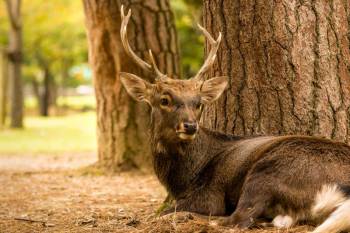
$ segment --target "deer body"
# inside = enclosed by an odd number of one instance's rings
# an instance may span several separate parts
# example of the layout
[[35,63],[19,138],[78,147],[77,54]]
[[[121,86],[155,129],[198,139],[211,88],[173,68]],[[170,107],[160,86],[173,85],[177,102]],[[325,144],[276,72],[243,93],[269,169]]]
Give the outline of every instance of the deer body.
[[[323,219],[313,216],[312,209],[316,204],[316,194],[321,192],[324,187],[334,184],[343,187],[350,187],[350,147],[345,144],[319,138],[302,136],[238,137],[225,135],[201,128],[196,139],[189,144],[171,145],[163,144],[159,146],[160,141],[152,142],[155,174],[176,200],[178,211],[189,211],[207,215],[226,215],[234,213],[230,218],[226,219],[227,223],[240,223],[240,227],[247,227],[254,223],[249,220],[261,217],[269,219],[278,216],[291,216],[294,223],[301,221],[307,221],[311,223],[317,223]],[[246,211],[255,206],[261,206],[256,212]],[[237,219],[245,219],[242,223]],[[166,213],[174,210],[170,209]]]
[[166,187],[168,191],[177,201],[177,209],[191,211],[208,215],[222,215],[229,214],[237,203],[244,176],[248,171],[252,162],[256,159],[252,153],[261,146],[273,140],[273,137],[262,137],[247,139],[245,140],[239,137],[229,136],[213,132],[204,128],[200,128],[197,136],[192,143],[168,144],[162,140],[153,141],[152,144],[154,170],[161,183]]
[[[217,100],[224,91],[228,81],[226,77],[215,77],[208,80],[202,80],[202,76],[214,62],[221,39],[221,33],[215,40],[204,28],[200,27],[211,46],[204,64],[193,78],[186,80],[173,80],[160,72],[150,51],[150,64],[144,61],[131,50],[127,40],[127,25],[131,15],[130,10],[126,16],[122,7],[121,39],[126,52],[142,68],[156,74],[155,83],[150,83],[130,73],[120,73],[120,79],[127,92],[136,100],[148,103],[152,110],[151,117],[151,140],[154,169],[157,177],[175,199],[178,211],[189,211],[209,215],[230,215],[219,223],[244,228],[252,227],[259,218],[271,219],[273,225],[280,228],[288,228],[301,221],[321,225],[316,228],[314,233],[335,233],[350,229],[350,147],[346,144],[315,137],[297,136],[238,137],[214,132],[198,126],[203,106]],[[175,209],[168,209],[163,214],[169,213]]]

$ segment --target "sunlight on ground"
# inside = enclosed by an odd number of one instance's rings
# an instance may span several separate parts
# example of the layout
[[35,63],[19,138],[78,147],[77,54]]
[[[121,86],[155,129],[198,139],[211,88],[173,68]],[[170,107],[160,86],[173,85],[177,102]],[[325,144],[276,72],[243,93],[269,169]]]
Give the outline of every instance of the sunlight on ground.
[[96,118],[94,112],[88,112],[84,113],[79,113],[72,115],[54,117],[44,118],[46,117],[30,116],[25,118],[25,130],[16,130],[10,129],[0,130],[0,155],[28,155],[53,154],[58,155],[64,153],[94,152],[96,149]]

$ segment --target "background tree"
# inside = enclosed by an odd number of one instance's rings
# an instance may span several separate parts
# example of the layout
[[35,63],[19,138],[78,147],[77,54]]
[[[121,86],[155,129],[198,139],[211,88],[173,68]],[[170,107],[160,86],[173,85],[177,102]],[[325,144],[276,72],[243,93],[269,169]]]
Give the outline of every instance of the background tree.
[[0,47],[0,129],[4,127],[6,122],[7,108],[7,84],[8,80],[7,69],[8,65],[7,62],[7,54],[6,49],[4,49]]
[[[49,115],[49,108],[55,105],[56,100],[59,95],[63,93],[66,87],[74,87],[79,84],[85,84],[84,80],[78,80],[79,77],[72,71],[77,69],[78,67],[87,69],[87,56],[86,35],[85,30],[81,24],[84,19],[84,14],[82,10],[82,2],[78,1],[62,0],[58,1],[32,0],[23,0],[22,5],[21,16],[23,25],[22,30],[23,35],[22,42],[22,78],[24,87],[26,91],[26,97],[30,97],[31,89],[37,100],[40,115],[45,116]],[[5,15],[5,4],[0,4],[0,46],[7,47],[10,42],[7,35],[10,30],[10,24],[8,19]]]
[[132,17],[128,28],[130,44],[135,52],[141,57],[147,57],[148,49],[152,49],[161,72],[169,74],[174,78],[178,78],[180,73],[178,63],[179,58],[178,53],[176,33],[173,15],[167,0],[152,1],[110,0],[84,0],[84,5],[89,44],[89,56],[94,76],[94,82],[97,102],[98,134],[98,148],[99,164],[110,170],[114,170],[120,167],[142,167],[149,159],[149,149],[147,132],[149,123],[149,114],[145,105],[137,104],[131,100],[121,86],[118,75],[119,71],[136,73],[148,80],[153,80],[152,75],[143,73],[126,54],[122,47],[120,37],[120,7],[123,3],[126,9],[132,8]]
[[189,78],[196,74],[198,70],[203,63],[203,50],[204,38],[198,29],[197,25],[198,23],[202,24],[201,20],[202,18],[202,0],[171,0],[171,6],[175,14],[176,22],[176,27],[177,29],[180,47],[181,59],[183,75],[184,78]]
[[8,72],[9,76],[10,88],[11,112],[10,110],[11,122],[11,127],[16,128],[21,128],[23,125],[23,90],[21,70],[22,56],[22,33],[21,10],[21,0],[5,0],[8,17],[10,24],[8,53],[9,67]]
[[332,1],[291,1],[287,0],[277,1],[240,1],[218,0],[204,0],[204,24],[215,35],[222,30],[223,39],[217,63],[209,76],[227,74],[230,78],[229,89],[219,102],[206,109],[203,120],[213,128],[238,135],[267,134],[297,134],[318,135],[343,141],[349,142],[350,130],[350,56],[349,52],[350,26],[350,5],[349,1],[336,0]]
[[32,0],[28,1],[24,1],[23,17],[26,25],[36,25],[24,27],[24,75],[26,83],[31,83],[38,103],[40,115],[45,116],[49,116],[49,107],[55,106],[58,95],[58,87],[61,86],[65,89],[68,78],[72,78],[69,74],[71,69],[86,62],[87,56],[85,29],[81,27],[81,23],[83,16],[83,12],[78,10],[82,8],[82,3],[79,1],[61,0],[57,2],[40,0]]

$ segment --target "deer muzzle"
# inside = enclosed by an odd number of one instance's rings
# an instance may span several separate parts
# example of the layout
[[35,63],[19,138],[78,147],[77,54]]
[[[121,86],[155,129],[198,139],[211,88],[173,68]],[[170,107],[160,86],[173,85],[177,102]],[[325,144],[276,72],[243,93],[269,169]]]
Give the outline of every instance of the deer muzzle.
[[198,130],[198,124],[195,122],[182,122],[177,128],[176,133],[177,133],[179,138],[183,140],[193,140],[195,137]]

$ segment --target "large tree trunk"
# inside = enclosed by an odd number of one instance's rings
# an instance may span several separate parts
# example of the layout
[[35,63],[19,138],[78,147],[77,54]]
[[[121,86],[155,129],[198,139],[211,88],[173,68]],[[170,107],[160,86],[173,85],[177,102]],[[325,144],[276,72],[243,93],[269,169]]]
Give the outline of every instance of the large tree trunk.
[[8,70],[10,86],[11,111],[10,115],[11,121],[10,125],[14,128],[19,128],[23,127],[23,92],[21,72],[22,52],[22,32],[20,14],[21,0],[5,0],[10,21],[9,46],[8,54],[9,56],[9,70]]
[[318,135],[342,141],[349,142],[350,130],[350,57],[349,50],[350,28],[350,4],[348,0],[322,0],[316,1],[276,0],[253,0],[247,1],[215,0],[204,0],[204,25],[217,35],[219,31],[223,31],[223,40],[218,55],[218,60],[210,76],[215,74],[228,75],[230,79],[229,91],[215,104],[206,109],[203,120],[213,128],[238,135],[267,134],[275,135],[284,134],[295,134]]
[[139,56],[146,57],[148,49],[152,49],[159,65],[160,70],[176,78],[179,77],[177,40],[173,17],[168,0],[148,0],[144,1],[118,0],[84,0],[84,4],[89,44],[89,58],[93,71],[97,105],[98,143],[99,164],[112,171],[119,168],[142,167],[149,162],[150,151],[148,137],[149,115],[148,107],[143,104],[139,104],[130,99],[122,87],[118,75],[119,71],[124,71],[138,74],[149,80],[153,80],[149,74],[143,74],[123,50],[120,38],[120,8],[123,3],[126,9],[132,8],[132,18],[128,30],[131,45]]

